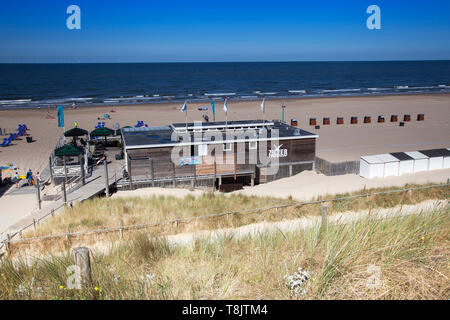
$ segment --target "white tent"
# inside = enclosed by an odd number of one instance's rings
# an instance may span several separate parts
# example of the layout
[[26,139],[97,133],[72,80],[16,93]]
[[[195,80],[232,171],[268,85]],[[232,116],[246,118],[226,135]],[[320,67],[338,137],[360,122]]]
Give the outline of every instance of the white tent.
[[414,166],[413,171],[414,173],[422,171],[426,171],[428,170],[428,166],[429,158],[425,155],[417,151],[414,151],[410,152],[405,152],[407,155],[414,159]]

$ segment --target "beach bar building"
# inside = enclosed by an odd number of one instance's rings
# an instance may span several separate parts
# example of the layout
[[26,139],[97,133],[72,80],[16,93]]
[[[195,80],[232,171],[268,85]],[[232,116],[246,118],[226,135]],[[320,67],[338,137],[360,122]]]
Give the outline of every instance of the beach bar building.
[[315,158],[317,135],[289,125],[277,120],[270,121],[256,120],[243,120],[241,121],[215,122],[177,123],[162,127],[122,128],[122,135],[127,175],[124,185],[133,188],[140,186],[197,186],[212,187],[227,191],[240,188],[244,185],[253,185],[259,183],[264,183],[293,175],[305,170],[312,170]]

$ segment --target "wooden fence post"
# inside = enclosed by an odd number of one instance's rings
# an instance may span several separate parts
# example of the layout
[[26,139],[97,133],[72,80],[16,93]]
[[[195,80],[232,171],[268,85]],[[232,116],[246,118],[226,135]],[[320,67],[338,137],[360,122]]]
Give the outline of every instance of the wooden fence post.
[[64,174],[64,181],[67,182],[67,169],[66,160],[66,156],[63,156],[63,160]]
[[64,179],[62,182],[62,186],[63,200],[65,206],[67,203],[67,198],[66,187],[66,183]]
[[68,226],[66,230],[65,239],[66,243],[70,242],[69,241],[69,236],[70,230]]
[[322,205],[321,222],[321,229],[322,231],[326,229],[327,227],[327,221],[328,223],[327,214],[327,207],[326,205]]
[[36,195],[37,203],[38,210],[41,210],[41,204],[40,187],[40,183],[39,179],[35,178],[36,191]]
[[8,254],[9,255],[11,251],[11,243],[10,245],[11,237],[9,233],[7,234],[6,249],[6,250]]
[[172,167],[173,183],[173,187],[176,187],[176,176],[175,165],[172,161]]
[[152,187],[154,187],[155,186],[154,171],[153,159],[151,157],[150,162],[151,173],[152,183]]
[[131,191],[133,189],[132,172],[131,162],[131,158],[128,154],[127,157],[128,170],[129,180],[129,185]]
[[[216,156],[216,154],[214,154],[214,155],[214,176],[213,191],[217,190],[216,189],[215,184],[216,186],[217,172]],[[220,189],[220,185],[219,183],[219,187]]]
[[120,240],[123,240],[123,219],[121,219],[120,222]]
[[52,159],[51,155],[49,158],[49,163],[50,173],[51,183],[54,184],[53,168]]
[[91,284],[92,284],[92,277],[90,260],[90,256],[89,249],[85,247],[78,247],[73,249],[74,263],[79,269],[80,271],[81,283],[83,286],[87,286]]
[[105,189],[106,197],[108,197],[110,196],[109,183],[108,168],[107,161],[107,157],[105,156],[104,164],[105,178]]
[[36,221],[34,217],[33,219],[33,225],[35,231],[36,229]]
[[84,161],[84,156],[81,156],[80,161],[80,169],[81,179],[82,185],[85,185],[85,178]]

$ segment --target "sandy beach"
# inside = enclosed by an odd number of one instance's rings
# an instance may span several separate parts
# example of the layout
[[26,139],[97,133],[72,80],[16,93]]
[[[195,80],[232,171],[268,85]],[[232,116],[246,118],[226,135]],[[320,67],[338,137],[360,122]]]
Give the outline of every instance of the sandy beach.
[[[288,122],[292,118],[298,119],[300,128],[320,134],[317,144],[317,155],[331,161],[357,160],[362,155],[399,151],[407,151],[445,147],[450,147],[450,94],[428,94],[421,95],[319,98],[313,99],[298,98],[286,100],[285,118]],[[7,132],[15,131],[19,123],[25,123],[30,128],[29,133],[35,142],[27,143],[25,139],[13,141],[12,146],[0,148],[0,165],[11,162],[19,168],[19,174],[25,173],[30,167],[34,172],[41,171],[47,165],[48,159],[59,137],[64,132],[63,128],[57,128],[57,119],[46,119],[47,107],[43,105],[41,109],[0,110],[0,128],[5,128]],[[136,124],[137,120],[142,120],[150,126],[156,126],[185,121],[184,114],[179,111],[180,103],[153,104],[122,106],[64,108],[66,130],[73,127],[75,120],[83,129],[92,130],[102,116],[107,113],[111,116],[111,120],[103,120],[110,129],[117,123],[123,126]],[[259,108],[260,101],[228,101],[228,120],[263,118]],[[281,119],[281,108],[282,100],[270,100],[266,101],[266,119]],[[188,103],[189,121],[201,121],[205,111],[198,111],[199,107],[210,106],[208,102],[198,103]],[[322,117],[331,117],[331,126],[321,126],[320,130],[315,130],[308,122],[310,117],[316,117],[319,125],[322,121]],[[390,114],[398,114],[400,122],[405,114],[410,114],[412,119],[401,128],[398,123],[389,123]],[[216,101],[216,120],[224,120],[225,116],[222,107],[222,102]],[[425,122],[416,122],[417,113],[425,113]],[[376,122],[378,115],[386,115],[386,123],[382,124]],[[372,116],[372,124],[363,124],[364,115]],[[344,125],[336,125],[336,116],[344,117]],[[350,116],[358,116],[358,124],[350,125]],[[12,171],[6,171],[4,176],[12,175]],[[52,114],[56,117],[56,111],[52,109]],[[212,121],[211,111],[207,112]]]

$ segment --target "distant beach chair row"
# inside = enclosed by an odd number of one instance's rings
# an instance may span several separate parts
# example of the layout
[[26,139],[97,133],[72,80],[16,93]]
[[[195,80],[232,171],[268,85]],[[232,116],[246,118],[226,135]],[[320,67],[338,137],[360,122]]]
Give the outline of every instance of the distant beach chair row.
[[[309,126],[317,126],[317,118],[309,118]],[[330,117],[323,117],[322,124],[325,125],[330,125],[331,123]],[[353,115],[350,119],[350,124],[358,124],[358,117]],[[403,122],[411,122],[411,114],[405,114],[403,118]],[[341,125],[344,124],[344,117],[337,117],[336,122],[337,125]],[[377,122],[380,123],[385,123],[385,115],[379,115]],[[364,116],[363,121],[366,124],[371,123],[371,116]],[[398,115],[391,115],[390,122],[398,122]],[[424,121],[424,114],[417,114],[417,121]],[[291,119],[291,126],[298,126],[298,119]]]
[[26,131],[28,130],[27,126],[24,124],[19,124],[19,127],[16,129],[17,133],[10,133],[8,138],[4,138],[2,143],[0,145],[1,146],[3,147],[11,145],[12,141],[16,140],[19,136],[21,136],[26,135]]
[[135,128],[144,127],[148,127],[148,125],[143,123],[145,122],[144,121],[140,121],[138,120],[136,125],[134,126]]
[[98,123],[95,127],[95,129],[101,128],[105,127],[105,122],[98,122]]

